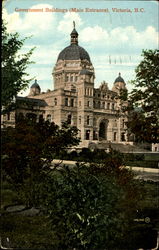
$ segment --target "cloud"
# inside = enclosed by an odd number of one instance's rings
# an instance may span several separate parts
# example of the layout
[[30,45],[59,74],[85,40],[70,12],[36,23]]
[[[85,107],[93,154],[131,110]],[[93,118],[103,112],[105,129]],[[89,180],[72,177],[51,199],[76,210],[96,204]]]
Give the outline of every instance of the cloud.
[[[16,31],[21,32],[25,32],[25,35],[32,35],[32,34],[37,36],[41,35],[45,32],[47,32],[53,28],[53,25],[55,25],[56,18],[55,17],[55,13],[49,12],[29,12],[25,13],[23,17],[20,14],[20,12],[16,12],[9,14],[8,13],[6,9],[4,7],[3,12],[2,18],[8,23],[7,28],[9,32],[14,32]],[[38,9],[53,8],[53,6],[48,4],[38,4],[30,7],[30,9]]]
[[81,41],[86,42],[102,41],[103,39],[105,40],[109,38],[109,36],[108,32],[101,27],[97,25],[98,26],[90,27],[84,28],[80,33],[80,37]]
[[152,48],[156,48],[158,45],[158,33],[154,27],[150,26],[146,27],[145,31],[140,32],[133,26],[128,26],[124,28],[122,27],[117,27],[113,29],[110,31],[108,31],[99,26],[95,26],[93,27],[87,27],[83,29],[80,33],[80,38],[81,42],[88,44],[89,46],[101,49],[102,47],[109,48],[109,50],[111,50],[116,49],[117,51],[124,52],[125,49],[130,51],[136,49]]
[[67,12],[64,16],[63,20],[60,21],[58,27],[57,26],[58,31],[62,32],[63,33],[70,33],[71,30],[72,32],[73,26],[73,21],[75,21],[77,27],[79,28],[83,23],[82,19],[81,18],[78,13],[71,12]]

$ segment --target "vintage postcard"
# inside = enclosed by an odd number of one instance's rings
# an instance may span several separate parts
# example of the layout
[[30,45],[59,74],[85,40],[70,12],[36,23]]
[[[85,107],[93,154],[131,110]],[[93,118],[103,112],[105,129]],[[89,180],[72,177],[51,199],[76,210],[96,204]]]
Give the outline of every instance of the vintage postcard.
[[[157,191],[158,183],[158,174],[159,148],[157,131],[157,124],[159,117],[157,99],[158,88],[157,84],[159,32],[158,28],[159,18],[158,0],[146,1],[88,0],[2,0],[2,116],[1,124],[2,132],[2,163],[3,167],[2,180],[2,219],[1,248],[6,249],[104,249],[110,250],[157,249],[157,237],[159,229],[159,223],[157,213],[159,196]],[[138,74],[139,86],[129,100],[124,97],[134,89],[132,82]],[[131,101],[135,108],[132,116],[128,116],[128,107]],[[135,71],[137,67],[144,58],[142,66]]]

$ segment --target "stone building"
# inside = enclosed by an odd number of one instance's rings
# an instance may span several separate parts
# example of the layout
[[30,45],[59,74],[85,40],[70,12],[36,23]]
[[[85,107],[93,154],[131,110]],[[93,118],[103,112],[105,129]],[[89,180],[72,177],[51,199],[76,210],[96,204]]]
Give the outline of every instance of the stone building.
[[54,90],[45,92],[41,92],[41,89],[36,80],[34,84],[31,86],[29,95],[26,97],[17,97],[16,99],[17,107],[15,111],[4,116],[2,123],[3,127],[10,125],[13,126],[18,118],[22,116],[32,117],[37,120],[42,119],[52,121],[60,126],[62,122],[67,121],[71,125],[76,126],[79,130],[79,135],[83,144],[89,141],[100,141],[100,140],[118,143],[127,141],[126,128],[125,121],[126,123],[126,116],[121,112],[122,106],[128,105],[126,102],[122,102],[119,98],[119,93],[121,89],[126,89],[126,85],[120,74],[115,80],[112,89],[109,89],[108,85],[104,80],[98,89],[94,87],[95,72],[88,52],[83,48],[78,45],[78,34],[74,26],[74,28],[70,35],[71,39],[70,45],[63,49],[59,54],[52,73],[53,76]]

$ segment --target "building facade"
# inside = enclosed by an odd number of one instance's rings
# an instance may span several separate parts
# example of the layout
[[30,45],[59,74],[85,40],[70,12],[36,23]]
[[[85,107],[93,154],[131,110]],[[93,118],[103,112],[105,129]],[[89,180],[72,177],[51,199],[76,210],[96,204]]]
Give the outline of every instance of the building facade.
[[109,89],[108,85],[104,80],[98,89],[94,87],[95,72],[89,55],[86,50],[78,45],[78,34],[74,26],[74,28],[70,35],[71,39],[70,45],[65,48],[60,52],[52,73],[53,76],[54,90],[45,92],[41,92],[41,89],[37,81],[31,86],[29,95],[26,97],[16,97],[16,110],[3,116],[2,123],[3,127],[8,126],[14,126],[17,119],[23,116],[31,117],[37,120],[42,119],[48,120],[55,123],[60,126],[66,120],[70,125],[75,126],[79,129],[79,134],[82,142],[87,141],[98,141],[102,140],[117,143],[128,141],[126,131],[126,116],[122,111],[122,107],[127,105],[127,102],[121,101],[119,95],[121,89],[126,89],[126,85],[120,74],[115,80],[112,89]]

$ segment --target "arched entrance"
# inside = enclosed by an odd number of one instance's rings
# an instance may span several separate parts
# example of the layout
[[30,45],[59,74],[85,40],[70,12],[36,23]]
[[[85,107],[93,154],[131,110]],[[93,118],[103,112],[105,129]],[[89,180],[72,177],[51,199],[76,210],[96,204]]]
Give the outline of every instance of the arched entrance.
[[106,120],[102,120],[99,125],[99,140],[107,140],[107,127],[108,121]]

